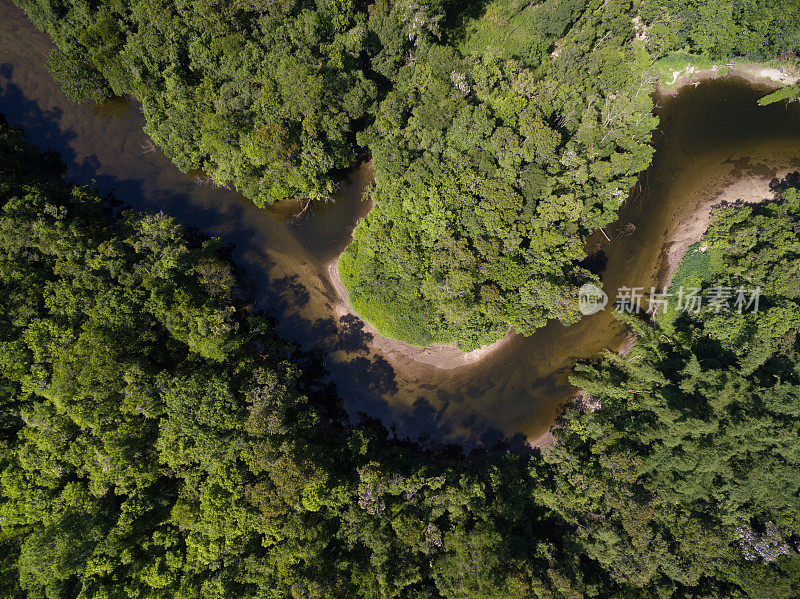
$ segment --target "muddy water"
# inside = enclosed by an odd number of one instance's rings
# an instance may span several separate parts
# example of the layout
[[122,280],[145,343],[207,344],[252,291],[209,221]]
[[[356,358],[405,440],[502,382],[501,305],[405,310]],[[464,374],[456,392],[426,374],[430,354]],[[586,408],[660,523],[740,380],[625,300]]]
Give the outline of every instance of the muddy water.
[[[476,365],[445,371],[397,357],[390,362],[373,354],[357,323],[337,323],[332,308],[334,296],[325,274],[328,262],[346,246],[353,226],[369,208],[360,198],[371,177],[367,164],[348,175],[331,203],[316,206],[294,219],[303,206],[289,202],[263,212],[236,193],[202,184],[201,180],[177,171],[142,131],[144,121],[137,107],[120,101],[98,107],[73,105],[64,97],[42,65],[51,46],[46,37],[34,29],[14,5],[0,0],[0,110],[10,123],[24,127],[29,139],[42,147],[61,152],[69,167],[69,177],[80,182],[95,181],[102,192],[113,191],[120,199],[142,211],[163,210],[188,226],[197,227],[235,245],[234,259],[251,274],[256,304],[277,316],[281,335],[329,356],[326,364],[352,416],[363,412],[396,426],[400,435],[427,433],[441,440],[490,443],[504,436],[537,436],[551,424],[560,404],[572,392],[564,374],[576,359],[596,357],[603,349],[619,347],[625,333],[607,312],[595,315],[568,329],[554,322],[529,338],[514,337],[506,346]],[[609,265],[602,273],[605,288],[613,293],[621,286],[649,287],[658,283],[665,244],[677,225],[700,204],[743,176],[769,177],[791,168],[800,168],[800,107],[758,107],[754,100],[764,93],[740,80],[720,80],[684,90],[676,99],[661,98],[656,160],[624,207],[619,222],[605,229],[609,242],[598,232],[587,244],[592,251],[604,251]]]

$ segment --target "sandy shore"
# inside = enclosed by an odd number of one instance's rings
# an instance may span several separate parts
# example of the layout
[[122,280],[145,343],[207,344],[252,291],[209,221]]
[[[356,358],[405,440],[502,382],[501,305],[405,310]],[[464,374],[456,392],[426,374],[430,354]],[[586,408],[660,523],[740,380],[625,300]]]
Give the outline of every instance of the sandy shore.
[[[660,275],[660,283],[663,289],[668,288],[676,270],[691,246],[701,241],[712,222],[713,208],[726,204],[751,204],[764,202],[772,199],[774,194],[769,187],[772,177],[753,177],[740,180],[727,186],[711,198],[703,202],[691,213],[677,224],[670,233],[670,241],[666,243],[662,255],[662,267]],[[777,174],[777,178],[782,178],[793,169],[785,169]]]
[[[433,344],[424,348],[416,346],[380,335],[372,325],[366,322],[364,330],[372,335],[371,348],[389,360],[400,358],[409,359],[441,369],[449,370],[474,364],[501,348],[513,338],[514,332],[510,329],[503,338],[490,345],[484,346],[470,352],[465,352],[457,348],[456,343],[440,344]],[[338,259],[330,263],[327,268],[328,279],[335,293],[332,306],[337,317],[341,317],[347,314],[358,316],[353,310],[348,299],[347,289],[339,274]]]
[[728,76],[743,78],[754,84],[765,84],[775,88],[800,83],[800,74],[795,67],[789,65],[779,68],[771,67],[757,63],[745,63],[743,64],[720,64],[708,69],[699,69],[691,65],[682,70],[672,71],[672,80],[665,85],[657,84],[657,91],[664,95],[675,95],[682,88],[688,85],[696,85],[705,80]]
[[[664,247],[661,258],[662,267],[659,276],[659,284],[665,289],[669,287],[676,270],[691,246],[701,241],[711,224],[714,208],[726,204],[731,205],[754,204],[773,199],[774,194],[769,187],[773,177],[750,177],[739,180],[725,187],[713,196],[699,203],[697,207],[676,223],[669,235],[669,240]],[[536,438],[528,441],[530,447],[546,449],[556,444],[557,440],[551,428]],[[630,335],[616,352],[625,357],[633,348],[637,339],[635,335]],[[783,169],[776,174],[777,178],[782,178],[795,169]]]
[[[752,177],[737,181],[701,203],[675,226],[669,235],[670,241],[666,243],[662,252],[659,282],[664,289],[669,286],[675,271],[690,247],[701,240],[711,223],[713,208],[726,203],[757,203],[771,199],[773,195],[769,187],[772,178]],[[455,343],[435,344],[423,348],[380,335],[372,325],[365,322],[364,330],[373,337],[370,345],[372,350],[381,354],[390,361],[404,359],[446,370],[454,369],[475,364],[507,344],[515,335],[511,329],[503,338],[492,344],[469,352],[462,352]],[[348,314],[356,315],[348,300],[347,289],[339,275],[337,259],[327,265],[328,279],[333,290],[331,296],[332,308],[338,318]],[[781,178],[791,170],[787,169],[776,175]]]

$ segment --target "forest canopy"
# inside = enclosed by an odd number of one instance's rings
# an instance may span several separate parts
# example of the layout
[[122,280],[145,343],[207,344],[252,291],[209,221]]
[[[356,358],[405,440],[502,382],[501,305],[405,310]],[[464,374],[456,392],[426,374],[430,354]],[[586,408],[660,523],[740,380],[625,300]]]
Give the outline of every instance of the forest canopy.
[[796,25],[800,19],[800,3],[782,0],[749,0],[740,2],[731,0],[643,0],[640,14],[647,27],[649,49],[655,54],[665,54],[669,52],[685,50],[706,55],[716,60],[737,56],[748,56],[755,60],[764,60],[780,54],[800,51],[800,28]]
[[625,358],[610,353],[601,363],[581,365],[572,381],[584,390],[591,409],[570,411],[560,425],[559,444],[543,456],[556,473],[536,495],[573,524],[588,554],[627,581],[670,580],[669,587],[703,585],[714,579],[707,596],[750,597],[794,596],[800,589],[799,467],[800,365],[798,358],[798,287],[800,248],[796,225],[800,210],[800,192],[797,174],[776,186],[777,200],[760,205],[719,208],[705,239],[707,257],[702,268],[687,268],[687,256],[675,279],[692,274],[691,282],[709,293],[715,288],[761,288],[758,310],[712,309],[674,313],[648,325],[630,316],[627,320],[639,337],[634,350]]
[[[612,353],[578,366],[572,380],[583,391],[555,425],[556,446],[543,451],[500,446],[473,452],[398,439],[374,421],[349,422],[312,360],[276,337],[271,321],[249,308],[227,248],[161,214],[141,214],[61,178],[62,164],[25,143],[21,133],[0,122],[0,595],[15,599],[210,598],[277,599],[477,599],[682,597],[792,599],[800,595],[800,342],[798,336],[800,257],[798,176],[776,184],[774,202],[719,209],[706,238],[707,256],[691,274],[702,288],[760,286],[763,296],[758,312],[670,313],[651,320],[626,317],[639,342],[627,357]],[[574,289],[594,276],[580,266],[583,236],[610,220],[652,153],[651,61],[671,51],[763,58],[798,50],[797,5],[776,0],[575,0],[452,2],[313,0],[217,2],[17,0],[58,45],[47,63],[70,97],[100,100],[110,94],[133,94],[142,104],[148,132],[181,169],[203,169],[262,205],[290,196],[329,196],[340,171],[371,154],[375,172],[374,209],[358,228],[340,266],[356,308],[384,332],[417,344],[455,340],[465,350],[498,338],[509,325],[528,333],[548,320],[575,321]],[[796,96],[794,87],[769,101]],[[636,16],[648,29],[637,37]]]
[[797,338],[800,194],[792,181],[778,186],[779,200],[761,206],[720,210],[706,239],[711,255],[701,284],[760,285],[763,290],[762,310],[745,314],[704,312],[653,322],[629,319],[640,340],[633,353],[583,365],[574,380],[586,392],[553,429],[559,444],[543,452],[497,448],[464,456],[455,449],[397,440],[374,422],[347,423],[331,390],[317,380],[305,358],[275,336],[270,321],[247,309],[235,270],[218,241],[184,229],[165,215],[140,214],[56,177],[59,161],[26,145],[21,134],[0,123],[0,589],[3,597],[52,599],[136,597],[278,599],[386,598],[473,599],[596,597],[703,597],[793,599],[800,588],[799,464],[800,364]]
[[72,89],[98,91],[92,83],[98,76],[104,81],[106,94],[132,94],[140,101],[147,122],[145,130],[181,170],[201,169],[209,172],[220,185],[231,185],[261,205],[297,195],[324,196],[333,192],[334,173],[353,165],[358,157],[353,135],[378,93],[374,74],[367,76],[368,14],[365,3],[334,0],[218,3],[206,1],[152,2],[39,2],[19,1],[35,24],[49,32],[57,43],[57,78],[69,80]]
[[[582,247],[585,235],[615,219],[618,207],[653,156],[650,135],[658,120],[651,115],[649,60],[645,50],[631,43],[629,4],[597,1],[588,3],[583,13],[567,10],[559,28],[550,20],[549,37],[515,57],[487,46],[464,57],[448,46],[433,45],[416,55],[421,58],[402,68],[368,132],[376,183],[369,196],[377,205],[353,232],[354,240],[341,258],[340,269],[356,311],[385,334],[418,345],[454,341],[464,350],[494,342],[511,326],[520,334],[529,334],[553,318],[570,325],[579,319],[576,298],[579,285],[597,278],[577,264],[585,257]],[[548,19],[550,2],[529,10]],[[551,56],[546,51],[559,39],[558,52]],[[465,48],[477,45],[467,39]]]
[[203,169],[219,184],[233,186],[261,206],[289,197],[329,198],[342,172],[368,156],[372,158],[376,183],[368,194],[376,207],[358,228],[339,266],[355,310],[383,334],[418,345],[454,341],[465,351],[498,339],[510,328],[528,335],[552,318],[569,325],[577,320],[576,288],[597,278],[580,266],[584,236],[614,219],[636,177],[651,161],[653,61],[676,50],[720,59],[746,55],[759,60],[800,49],[800,5],[773,0],[671,0],[667,2],[622,0],[480,0],[475,2],[399,0],[311,0],[219,2],[16,0],[57,45],[47,64],[70,97],[99,99],[108,94],[131,94],[141,102],[148,134],[182,170]]

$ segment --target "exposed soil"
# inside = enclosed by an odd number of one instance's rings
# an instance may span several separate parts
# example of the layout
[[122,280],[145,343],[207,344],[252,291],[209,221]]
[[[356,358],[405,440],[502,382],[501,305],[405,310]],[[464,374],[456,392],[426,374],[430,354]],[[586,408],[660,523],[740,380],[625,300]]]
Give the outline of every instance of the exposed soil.
[[[670,234],[670,240],[665,246],[662,256],[663,263],[662,274],[663,288],[668,288],[677,269],[690,247],[701,240],[711,224],[713,209],[723,205],[749,204],[765,202],[773,198],[774,194],[769,187],[772,177],[750,177],[735,182],[722,189],[718,194],[700,204],[694,212],[690,214],[678,224]],[[782,178],[792,170],[788,169],[779,172],[778,178]]]
[[[800,82],[800,73],[796,67],[787,64],[781,67],[772,67],[758,63],[749,63],[737,64],[736,63],[717,65],[708,69],[699,69],[691,65],[682,70],[675,70],[672,74],[672,80],[665,85],[657,85],[658,93],[669,95],[675,95],[680,89],[689,85],[697,86],[704,80],[715,79],[726,76],[742,78],[754,84],[765,84],[775,87],[790,85]],[[726,73],[721,73],[724,68]]]

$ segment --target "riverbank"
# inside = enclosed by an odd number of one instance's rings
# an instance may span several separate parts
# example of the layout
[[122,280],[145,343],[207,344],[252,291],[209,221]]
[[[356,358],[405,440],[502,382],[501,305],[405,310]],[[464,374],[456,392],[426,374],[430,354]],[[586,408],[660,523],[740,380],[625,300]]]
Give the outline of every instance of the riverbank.
[[[769,186],[774,177],[748,177],[730,184],[711,197],[701,202],[695,209],[680,220],[670,233],[670,240],[663,245],[659,278],[663,289],[668,289],[672,281],[675,272],[691,246],[701,241],[712,222],[714,208],[725,205],[757,204],[770,200],[775,196]],[[783,178],[794,169],[784,169],[775,174],[779,178]]]
[[667,68],[672,79],[664,77],[656,85],[657,92],[663,95],[672,96],[677,94],[680,89],[689,85],[698,86],[702,81],[726,77],[738,77],[756,85],[767,85],[774,88],[800,83],[800,70],[794,65],[790,63],[785,63],[774,66],[759,62],[714,64],[708,67],[690,63],[677,69]]
[[[676,223],[668,235],[668,240],[663,245],[659,261],[659,286],[664,289],[668,288],[677,269],[690,247],[701,240],[711,223],[714,208],[721,205],[741,203],[748,204],[768,201],[774,195],[768,186],[774,177],[746,177],[728,185],[715,194],[703,200]],[[383,336],[369,322],[363,321],[365,332],[371,335],[370,346],[371,350],[384,356],[387,360],[394,361],[401,359],[409,360],[443,370],[451,370],[476,364],[504,347],[514,338],[515,334],[512,329],[501,339],[490,345],[484,346],[470,352],[462,352],[455,343],[435,344],[425,347],[420,347]],[[327,265],[326,274],[332,290],[330,297],[332,309],[338,319],[348,314],[360,318],[349,303],[347,289],[338,272],[338,258]],[[617,351],[623,355],[631,349],[628,338]],[[785,168],[774,176],[782,177],[793,170]],[[542,441],[546,445],[552,440],[546,436]]]
[[[449,370],[475,364],[503,347],[514,337],[515,333],[510,329],[503,338],[490,345],[484,346],[470,352],[461,351],[455,343],[441,344],[433,344],[423,348],[383,336],[370,324],[364,321],[364,331],[372,335],[371,348],[389,360],[400,357],[408,359],[440,369]],[[337,318],[350,314],[358,317],[349,302],[347,288],[339,276],[338,258],[327,265],[327,276],[333,290],[332,306]]]
[[[701,200],[676,221],[667,235],[668,240],[664,243],[659,261],[660,265],[657,278],[659,287],[664,290],[668,289],[676,271],[692,245],[702,241],[712,222],[714,209],[724,205],[736,205],[756,204],[772,200],[775,194],[770,188],[770,184],[774,177],[781,178],[797,169],[786,168],[776,171],[775,176],[753,176],[742,178],[725,186],[717,192]],[[527,442],[530,447],[544,450],[558,443],[552,428]],[[630,333],[615,351],[621,356],[626,356],[636,344],[637,337]],[[585,410],[587,395],[583,392],[578,392],[570,398],[564,409],[571,409],[570,405],[582,403]]]

